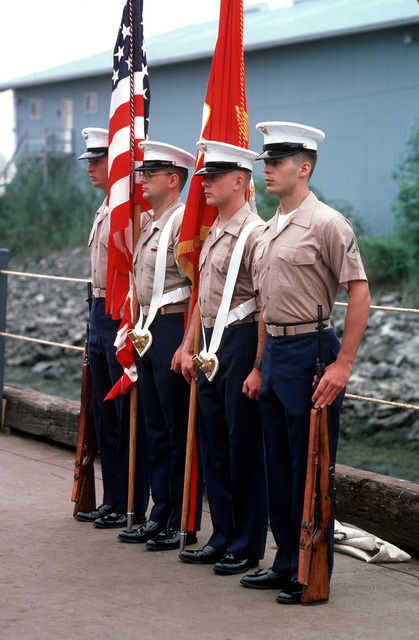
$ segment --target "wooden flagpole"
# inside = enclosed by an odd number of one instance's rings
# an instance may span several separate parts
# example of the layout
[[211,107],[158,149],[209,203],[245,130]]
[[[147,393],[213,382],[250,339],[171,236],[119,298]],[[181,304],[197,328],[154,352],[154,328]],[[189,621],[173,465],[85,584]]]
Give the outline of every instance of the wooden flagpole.
[[[135,478],[137,435],[138,393],[138,382],[135,382],[130,390],[130,424],[129,447],[128,488],[127,515],[127,531],[132,531],[134,516]],[[134,125],[135,121],[134,98],[134,50],[133,41],[134,33],[132,0],[129,1],[130,21],[130,129],[130,190],[132,199],[134,191],[135,143],[135,134]],[[134,254],[135,247],[139,236],[141,208],[140,205],[133,205],[133,240],[132,253]],[[132,273],[132,307],[133,325],[135,325],[138,319],[138,301],[134,278]]]
[[[135,478],[137,435],[138,394],[138,382],[135,382],[130,390],[130,424],[129,447],[128,489],[127,520],[127,531],[132,531],[134,514]],[[134,240],[134,248],[138,239],[140,224],[140,219],[141,209],[140,205],[134,205],[134,228],[133,232]],[[134,321],[134,327],[138,317],[138,300],[136,290],[135,283],[133,280],[132,306],[132,310]]]
[[[190,506],[190,499],[193,459],[195,443],[197,407],[197,380],[191,379],[188,421],[187,441],[186,448],[183,497],[181,523],[180,538],[180,550],[183,551],[186,545],[186,540],[188,529],[188,525]],[[197,309],[194,340],[194,354],[199,352],[201,337],[201,316],[198,302],[196,302]]]

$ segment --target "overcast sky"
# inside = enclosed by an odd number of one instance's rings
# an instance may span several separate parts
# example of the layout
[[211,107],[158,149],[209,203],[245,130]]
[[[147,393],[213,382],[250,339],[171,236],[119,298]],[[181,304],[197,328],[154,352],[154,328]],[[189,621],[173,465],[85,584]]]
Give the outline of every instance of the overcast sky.
[[[67,3],[60,0],[1,0],[0,17],[0,41],[3,54],[0,69],[0,83],[105,51],[113,49],[126,0],[71,0]],[[184,25],[218,19],[220,0],[143,0],[144,40],[151,36],[173,30]],[[9,159],[14,149],[12,91],[0,93],[0,154]],[[264,0],[272,9],[286,4],[291,4],[291,0]],[[259,0],[244,0],[244,6],[259,4]]]

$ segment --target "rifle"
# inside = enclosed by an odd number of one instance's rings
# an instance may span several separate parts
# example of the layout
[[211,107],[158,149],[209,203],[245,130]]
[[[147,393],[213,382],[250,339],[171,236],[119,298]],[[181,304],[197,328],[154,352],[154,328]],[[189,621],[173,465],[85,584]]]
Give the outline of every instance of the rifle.
[[[329,417],[328,406],[318,410],[312,407],[310,417],[309,444],[302,523],[301,527],[302,533],[300,543],[298,580],[303,586],[303,590],[301,602],[305,604],[319,604],[329,601],[329,581],[326,532],[332,517],[332,510],[334,503],[334,482],[335,472],[331,457]],[[319,357],[316,362],[316,374],[315,383],[318,384],[325,370],[323,336],[324,325],[322,315],[322,305],[318,304]]]
[[[89,321],[86,326],[86,337],[84,349],[84,357],[82,369],[81,400],[78,437],[74,474],[74,480],[71,501],[75,502],[73,517],[80,511],[87,513],[94,510],[96,506],[95,481],[94,474],[94,461],[98,448],[93,420],[92,401],[92,386],[90,366],[88,356]],[[88,282],[88,290],[89,316],[92,303],[92,284]]]

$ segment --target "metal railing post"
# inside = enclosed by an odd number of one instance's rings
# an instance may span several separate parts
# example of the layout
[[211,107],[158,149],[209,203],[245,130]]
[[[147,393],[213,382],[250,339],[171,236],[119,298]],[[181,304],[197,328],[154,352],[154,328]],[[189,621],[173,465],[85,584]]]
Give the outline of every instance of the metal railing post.
[[[7,296],[7,273],[0,273],[0,332],[5,332],[6,328],[6,318]],[[3,395],[4,373],[5,347],[5,336],[0,336],[0,430],[3,422]],[[9,252],[7,249],[0,249],[0,271],[4,270],[8,270]]]

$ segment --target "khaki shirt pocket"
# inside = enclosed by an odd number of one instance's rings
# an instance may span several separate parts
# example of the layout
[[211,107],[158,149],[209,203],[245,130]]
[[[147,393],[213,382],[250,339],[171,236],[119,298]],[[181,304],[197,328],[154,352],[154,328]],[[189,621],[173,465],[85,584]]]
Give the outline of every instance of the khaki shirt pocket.
[[157,254],[157,247],[151,246],[144,247],[143,245],[142,251],[144,252],[144,255],[143,260],[145,268],[148,270],[154,271],[155,267],[156,260]]
[[283,245],[279,248],[277,260],[277,270],[279,283],[280,287],[296,289],[302,291],[307,291],[310,287],[310,282],[312,279],[312,273],[316,257],[316,253],[312,250],[305,248],[286,246]]
[[199,256],[198,264],[198,268],[200,272],[208,256],[208,252],[203,253],[205,252],[202,249]]
[[168,249],[166,259],[166,267],[169,268],[174,267],[175,263],[176,263],[173,247],[168,247]]
[[102,224],[100,228],[100,233],[99,240],[102,246],[107,250],[108,246],[109,234],[109,225],[105,224]]
[[93,241],[95,234],[95,228],[92,228],[92,229],[89,236],[88,241],[88,245],[86,246],[90,247]]
[[220,253],[214,252],[211,259],[211,263],[219,273],[226,277],[228,270],[229,265],[231,256],[231,254],[226,255],[225,253]]

